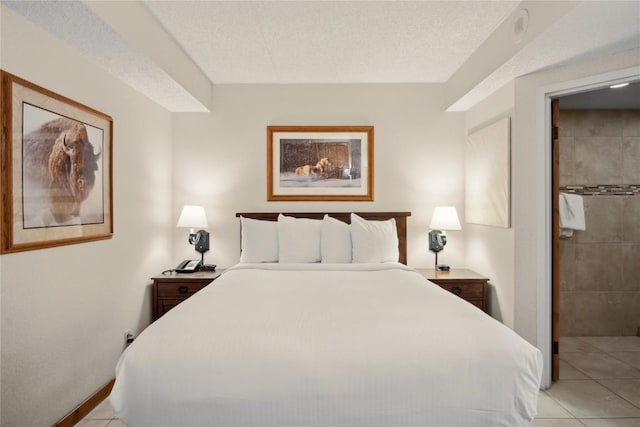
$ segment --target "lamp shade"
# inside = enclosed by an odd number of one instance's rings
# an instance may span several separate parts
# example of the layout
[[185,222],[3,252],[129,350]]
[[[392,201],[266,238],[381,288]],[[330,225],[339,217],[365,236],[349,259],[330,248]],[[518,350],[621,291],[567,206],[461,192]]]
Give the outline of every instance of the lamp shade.
[[182,210],[176,226],[184,228],[207,228],[208,226],[207,220],[204,208],[201,206],[185,205]]
[[430,228],[434,230],[461,230],[461,226],[458,217],[456,208],[452,206],[442,206],[435,208],[430,225]]

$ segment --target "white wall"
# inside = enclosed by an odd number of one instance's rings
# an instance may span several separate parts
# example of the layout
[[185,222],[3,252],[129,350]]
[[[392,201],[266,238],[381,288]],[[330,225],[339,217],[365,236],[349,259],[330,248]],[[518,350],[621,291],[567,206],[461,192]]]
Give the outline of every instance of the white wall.
[[[463,216],[464,190],[463,172],[464,114],[444,112],[444,85],[409,84],[381,85],[356,84],[352,85],[219,85],[214,87],[214,106],[211,114],[174,114],[173,189],[174,193],[173,216],[175,222],[183,204],[203,204],[208,215],[211,235],[211,251],[206,254],[205,261],[228,267],[239,260],[239,220],[234,216],[237,211],[412,211],[408,223],[408,263],[413,266],[431,267],[435,257],[428,251],[427,238],[428,227],[435,205],[456,205]],[[266,129],[267,125],[375,125],[375,202],[266,202]],[[446,249],[440,254],[439,261],[455,266],[464,266],[464,231],[450,233]],[[174,229],[174,262],[197,255],[186,241],[186,230]]]
[[[541,338],[550,332],[551,313],[543,310],[550,310],[550,299],[545,299],[550,293],[550,239],[551,197],[549,193],[550,185],[550,152],[545,147],[545,134],[544,93],[555,90],[579,87],[594,77],[640,65],[640,51],[633,50],[607,57],[531,74],[515,80],[468,111],[466,117],[467,131],[506,114],[512,117],[511,160],[512,228],[506,229],[466,224],[465,258],[468,266],[490,277],[494,293],[491,298],[492,314],[514,329],[527,340],[542,349],[550,345],[550,335],[541,343]],[[550,378],[549,365],[546,359],[543,385],[548,385]]]
[[50,426],[93,393],[113,377],[115,364],[124,346],[123,330],[140,331],[149,321],[149,277],[161,271],[170,263],[171,183],[171,133],[170,114],[98,68],[86,62],[76,52],[57,41],[9,9],[1,7],[1,68],[34,83],[111,115],[114,120],[113,144],[114,238],[109,240],[5,255],[0,257],[1,312],[1,375],[2,417],[0,422],[3,427]]
[[[512,227],[505,228],[473,224],[465,224],[465,258],[467,267],[490,278],[489,303],[491,315],[512,328],[514,324],[514,277],[513,262],[514,235]],[[466,112],[466,124],[467,134],[502,117],[511,117],[513,112],[514,98],[514,86],[513,82],[506,85],[498,91]]]
[[[512,203],[513,209],[515,294],[514,292],[515,329],[521,336],[542,348],[549,342],[539,342],[547,331],[539,331],[539,326],[550,323],[550,315],[539,308],[548,308],[550,300],[546,301],[544,295],[549,293],[550,279],[550,263],[551,197],[549,192],[550,184],[550,152],[546,146],[544,104],[544,95],[560,89],[577,88],[599,75],[604,82],[609,74],[615,74],[615,71],[634,67],[634,73],[640,76],[640,50],[636,49],[595,60],[536,73],[515,80],[515,110],[512,125]],[[548,383],[548,362],[543,383]]]
[[640,50],[636,49],[596,60],[536,73],[515,80],[515,113],[512,131],[513,142],[512,147],[513,173],[512,177],[515,239],[515,271],[518,287],[515,297],[516,319],[516,329],[529,340],[536,342],[536,313],[537,289],[546,280],[544,268],[544,239],[547,233],[545,219],[550,201],[546,193],[549,176],[545,168],[547,164],[544,135],[544,116],[541,112],[545,89],[555,85],[562,88],[563,82],[569,87],[581,85],[579,79],[640,65]]

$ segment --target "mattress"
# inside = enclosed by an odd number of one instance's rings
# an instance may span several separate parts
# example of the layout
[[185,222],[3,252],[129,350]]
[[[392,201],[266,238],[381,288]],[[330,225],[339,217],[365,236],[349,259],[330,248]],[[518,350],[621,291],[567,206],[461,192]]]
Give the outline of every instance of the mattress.
[[542,366],[541,353],[513,331],[465,301],[445,291],[410,268],[398,263],[368,264],[240,264],[227,271],[213,283],[151,324],[123,353],[116,367],[116,382],[109,398],[117,416],[130,427],[229,426],[438,426],[474,426],[511,427],[526,426],[535,416]]

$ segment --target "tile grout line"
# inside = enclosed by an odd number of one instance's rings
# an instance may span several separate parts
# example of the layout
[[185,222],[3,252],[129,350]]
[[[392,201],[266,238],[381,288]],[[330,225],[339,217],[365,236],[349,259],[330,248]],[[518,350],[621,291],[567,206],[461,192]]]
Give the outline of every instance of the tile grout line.
[[[636,408],[640,409],[640,406],[630,401],[615,391],[603,384],[598,380],[596,378],[596,382],[604,387],[616,395]],[[625,361],[618,358],[612,353],[607,351],[605,353],[614,359],[630,367],[632,370],[637,371],[640,375],[640,369],[638,369],[634,366],[630,364]],[[627,378],[613,379],[616,380],[640,380],[640,376],[636,378]],[[632,352],[630,353],[640,352],[640,351],[627,350],[617,351],[620,352]],[[606,379],[600,379],[603,380],[608,380]]]
[[[614,359],[629,366],[631,369],[637,371],[639,375],[640,373],[640,369],[637,368],[626,361],[618,358],[612,353],[605,353]],[[619,351],[616,353],[636,353],[635,351]],[[638,352],[636,352],[638,353],[640,353],[640,351]]]
[[[560,356],[560,360],[561,360],[572,368],[574,369],[586,377],[587,378],[581,379],[571,379],[574,380],[580,380],[584,381],[589,380],[593,380],[593,378],[588,374],[586,372],[575,366],[565,359],[562,359],[562,356]],[[586,354],[586,352],[576,352],[574,353]]]
[[[640,379],[640,369],[637,368],[624,360],[620,359],[613,354],[609,352],[605,351],[593,352],[575,352],[565,352],[564,354],[570,353],[573,354],[591,354],[600,353],[605,355],[615,360],[616,361],[625,365],[632,371],[636,371],[639,375],[638,377],[610,378],[600,378],[603,379]],[[560,358],[563,362],[567,364],[589,378],[596,380],[596,378],[594,378],[589,375],[584,371],[572,364],[567,360],[562,358],[562,354],[561,353]],[[635,351],[621,351],[624,352],[628,352],[635,353]]]
[[[594,378],[589,375],[585,372],[576,367],[569,362],[565,358],[564,362],[581,373],[588,378],[583,380],[590,380],[594,381],[612,393],[616,396],[628,403],[634,407],[640,409],[640,407],[627,399],[614,390],[602,383],[602,381],[611,380],[633,380],[639,378]],[[630,365],[624,361],[617,358],[612,354],[606,351],[601,352],[626,365],[632,369],[640,372],[640,370],[637,370],[634,366]],[[581,353],[587,353],[585,352],[578,352]]]
[[[612,380],[627,380],[631,381],[634,380],[638,380],[638,378],[626,378],[622,379],[618,378],[613,378],[611,379],[594,379],[594,381],[603,387],[608,390],[621,399],[628,403],[632,406],[636,408],[640,409],[640,406],[639,406],[632,402],[627,399],[601,382],[601,381]],[[630,418],[635,418],[633,417],[627,417]]]
[[[563,404],[548,393],[545,392],[549,398],[550,398],[563,409],[570,415],[573,417],[569,419],[578,419],[575,414],[574,414],[566,408]],[[563,380],[566,381],[568,380]]]
[[[565,363],[585,376],[585,379],[562,380],[563,381],[593,381],[601,386],[625,402],[629,403],[632,407],[640,409],[639,407],[613,390],[601,383],[601,380],[608,380],[609,378],[605,379],[596,379],[582,370],[573,365],[565,359],[562,359],[562,351],[560,355],[561,360]],[[626,365],[632,369],[637,370],[634,366],[628,364],[628,363],[617,358],[608,351],[594,345],[577,337],[572,337],[579,343],[581,343],[598,350],[597,353],[602,353]],[[591,419],[589,418],[579,418],[561,403],[548,393],[545,392],[550,398],[582,424],[582,419]],[[572,352],[563,352],[566,353],[575,353],[584,354],[593,353],[595,352],[581,351],[576,351]],[[612,380],[622,379],[623,380],[632,380],[637,378],[610,378]],[[633,417],[605,417],[605,419],[610,418],[635,418]]]
[[568,418],[548,417],[539,417],[538,415],[533,419],[576,419],[571,412],[570,412],[555,399],[549,394],[544,390],[540,390],[540,393],[544,393],[546,396],[563,409],[570,415],[574,418]]

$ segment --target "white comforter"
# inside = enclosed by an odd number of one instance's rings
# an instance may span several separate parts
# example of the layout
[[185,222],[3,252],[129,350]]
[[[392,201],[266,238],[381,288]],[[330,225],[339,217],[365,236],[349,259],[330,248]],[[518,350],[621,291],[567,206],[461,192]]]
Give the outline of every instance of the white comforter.
[[123,354],[116,368],[116,383],[109,398],[118,416],[130,427],[229,426],[385,426],[468,426],[515,427],[528,425],[535,415],[542,363],[541,353],[506,327],[468,303],[439,288],[414,271],[399,264],[355,265],[240,265],[224,273],[220,278],[149,326]]

